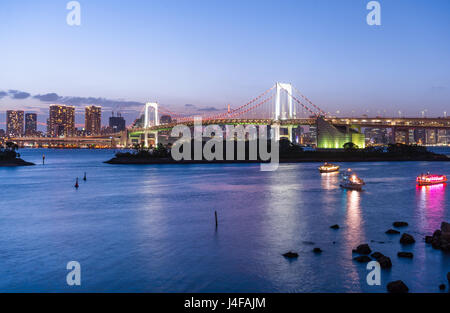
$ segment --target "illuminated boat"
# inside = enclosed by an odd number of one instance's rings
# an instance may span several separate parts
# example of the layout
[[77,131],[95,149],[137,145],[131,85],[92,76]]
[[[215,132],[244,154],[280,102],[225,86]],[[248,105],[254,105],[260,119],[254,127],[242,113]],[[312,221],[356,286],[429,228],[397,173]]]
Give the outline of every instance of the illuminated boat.
[[418,176],[416,180],[419,186],[429,185],[442,184],[447,182],[447,177],[444,175],[435,175],[428,173],[426,174],[422,174]]
[[353,173],[351,169],[347,169],[349,170],[342,176],[342,179],[339,186],[345,189],[356,190],[362,190],[362,186],[364,186],[365,182],[354,173]]
[[340,166],[332,164],[325,162],[324,165],[320,166],[319,169],[320,173],[327,173],[338,172],[340,168]]

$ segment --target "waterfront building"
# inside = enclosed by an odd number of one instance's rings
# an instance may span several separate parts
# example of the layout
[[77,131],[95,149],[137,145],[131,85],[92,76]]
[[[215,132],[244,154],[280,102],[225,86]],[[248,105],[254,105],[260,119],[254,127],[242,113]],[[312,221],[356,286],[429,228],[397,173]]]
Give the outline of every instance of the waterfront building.
[[317,147],[324,149],[342,149],[345,143],[352,142],[360,148],[365,148],[365,136],[361,133],[354,129],[348,126],[335,126],[320,117],[317,120]]
[[101,107],[95,106],[91,105],[93,106],[89,106],[85,107],[85,130],[88,135],[99,135],[101,132]]
[[75,135],[75,106],[57,105],[50,105],[49,110],[49,118],[47,121],[47,132],[48,136],[53,137],[58,137],[63,136],[70,137]]
[[437,142],[437,130],[435,129],[427,129],[425,133],[426,137],[426,144],[429,145],[435,145]]
[[25,135],[27,136],[31,136],[36,135],[37,131],[37,114],[35,113],[26,113],[25,116]]
[[6,114],[6,135],[10,137],[19,137],[23,135],[24,131],[24,111],[18,110],[8,110]]
[[439,129],[437,132],[437,143],[441,145],[446,145],[450,144],[450,131],[445,129]]
[[364,132],[366,139],[367,142],[371,144],[386,144],[388,143],[388,139],[387,130],[384,128],[366,128]]
[[426,141],[425,129],[419,128],[414,130],[414,138],[416,143],[420,145],[424,145]]
[[109,128],[110,128],[112,133],[114,133],[122,131],[126,129],[126,122],[124,118],[122,117],[120,113],[117,113],[117,116],[114,116],[114,111],[109,119]]

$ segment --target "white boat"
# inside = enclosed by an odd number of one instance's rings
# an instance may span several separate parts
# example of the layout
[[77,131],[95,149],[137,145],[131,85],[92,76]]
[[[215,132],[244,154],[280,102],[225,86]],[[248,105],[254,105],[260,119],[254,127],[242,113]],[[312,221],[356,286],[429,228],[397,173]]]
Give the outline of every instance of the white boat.
[[322,173],[327,173],[338,172],[340,167],[340,166],[332,164],[326,162],[321,166],[319,168],[319,172]]
[[360,178],[350,169],[348,169],[348,171],[343,174],[342,179],[340,183],[340,187],[347,189],[354,190],[362,190],[362,188],[365,184],[365,182]]

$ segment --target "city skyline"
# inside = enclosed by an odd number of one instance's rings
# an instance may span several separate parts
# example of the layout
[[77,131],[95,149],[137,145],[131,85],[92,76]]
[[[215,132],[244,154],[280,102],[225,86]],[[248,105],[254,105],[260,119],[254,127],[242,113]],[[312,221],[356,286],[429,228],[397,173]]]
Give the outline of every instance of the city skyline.
[[[132,1],[126,4],[115,1],[81,1],[82,26],[72,28],[65,23],[66,1],[43,1],[38,4],[26,1],[2,4],[0,35],[4,38],[5,54],[0,63],[4,75],[0,79],[0,104],[2,111],[19,109],[38,114],[40,129],[46,121],[42,119],[50,104],[73,104],[76,108],[76,124],[84,124],[84,106],[101,104],[104,113],[102,123],[106,124],[111,112],[121,112],[129,124],[138,116],[144,102],[153,101],[176,108],[185,108],[187,104],[199,111],[223,109],[229,104],[234,108],[243,104],[275,81],[292,82],[315,102],[332,114],[384,116],[412,116],[442,116],[449,106],[450,80],[448,76],[450,45],[445,39],[450,36],[448,1],[437,1],[433,7],[426,7],[426,1],[382,1],[382,26],[366,25],[366,1],[319,1],[313,5],[310,1],[252,2],[214,2],[200,1],[193,3],[152,1],[147,3]],[[48,33],[36,50],[33,44],[40,33]],[[5,115],[0,113],[0,128],[5,128]],[[122,55],[133,56],[125,60]],[[95,49],[99,43],[103,49]]]

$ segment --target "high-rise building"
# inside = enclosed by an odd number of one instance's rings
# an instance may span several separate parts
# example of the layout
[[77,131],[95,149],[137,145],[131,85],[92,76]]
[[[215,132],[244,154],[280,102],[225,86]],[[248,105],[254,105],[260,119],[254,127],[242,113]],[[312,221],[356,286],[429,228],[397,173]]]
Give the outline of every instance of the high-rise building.
[[23,135],[24,131],[24,111],[18,111],[8,110],[6,116],[7,114],[6,124],[7,122],[7,128],[6,132],[7,136],[14,137],[18,137]]
[[89,106],[85,107],[85,130],[88,135],[99,135],[101,131],[101,107],[95,106],[91,105],[93,106]]
[[25,135],[27,136],[31,136],[36,134],[37,132],[37,114],[35,113],[26,113],[25,116]]
[[69,137],[75,135],[75,107],[71,106],[61,105],[50,105],[49,110],[49,118],[47,121],[47,131],[48,135],[52,137],[67,136]]
[[118,112],[117,116],[114,116],[114,111],[112,115],[109,119],[109,126],[112,130],[113,133],[122,131],[126,129],[126,122],[124,118]]

